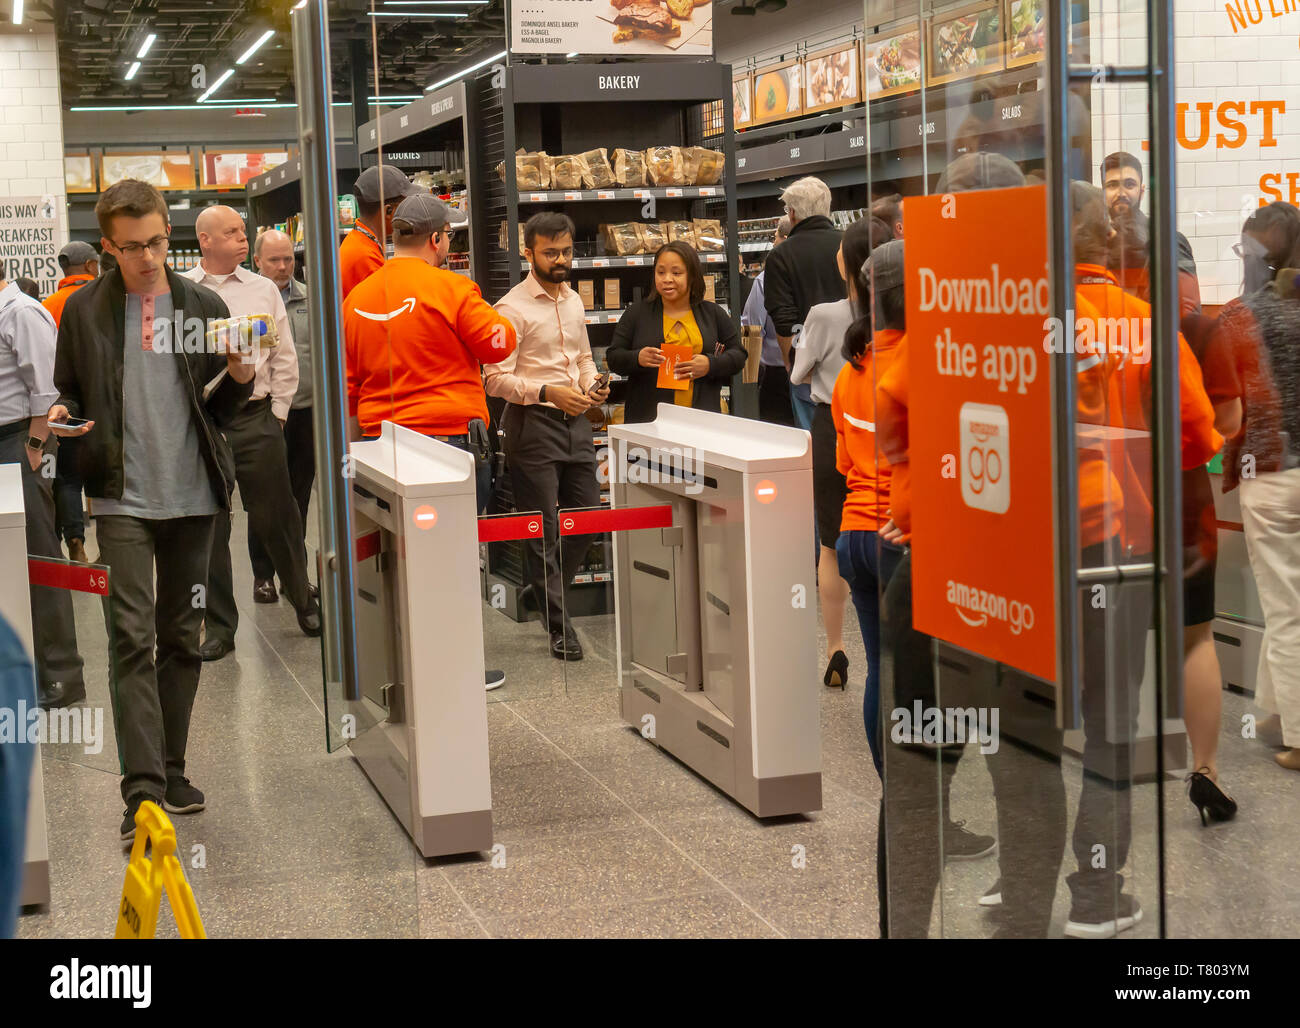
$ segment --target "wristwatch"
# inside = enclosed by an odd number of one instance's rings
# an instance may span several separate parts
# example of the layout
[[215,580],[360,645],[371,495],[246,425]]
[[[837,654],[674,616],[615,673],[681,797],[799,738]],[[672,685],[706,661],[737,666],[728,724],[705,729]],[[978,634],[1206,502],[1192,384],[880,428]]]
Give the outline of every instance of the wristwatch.
[[45,444],[45,441],[34,436],[29,436],[26,442],[27,448],[34,450],[42,450]]
[[539,392],[539,403],[546,403],[546,392],[547,388],[546,385],[541,385]]

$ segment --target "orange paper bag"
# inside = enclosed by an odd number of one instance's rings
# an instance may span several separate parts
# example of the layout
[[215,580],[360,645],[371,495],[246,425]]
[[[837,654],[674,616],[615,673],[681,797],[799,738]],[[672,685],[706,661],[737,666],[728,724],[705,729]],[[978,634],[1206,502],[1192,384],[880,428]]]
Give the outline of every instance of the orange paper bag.
[[666,360],[659,368],[657,387],[662,389],[681,390],[687,389],[691,383],[691,378],[676,378],[675,369],[679,362],[689,362],[694,356],[692,345],[686,344],[664,343],[662,347]]

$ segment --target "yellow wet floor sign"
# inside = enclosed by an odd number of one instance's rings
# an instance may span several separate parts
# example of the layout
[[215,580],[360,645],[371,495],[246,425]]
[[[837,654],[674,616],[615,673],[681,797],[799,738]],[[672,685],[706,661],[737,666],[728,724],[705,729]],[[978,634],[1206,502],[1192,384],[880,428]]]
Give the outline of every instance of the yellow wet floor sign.
[[[167,893],[180,936],[187,939],[201,939],[206,937],[193,894],[176,854],[175,829],[160,807],[152,802],[142,802],[135,818],[137,829],[126,873],[115,935],[116,939],[145,939],[154,937],[163,892]],[[147,843],[151,849],[150,857],[144,856]]]

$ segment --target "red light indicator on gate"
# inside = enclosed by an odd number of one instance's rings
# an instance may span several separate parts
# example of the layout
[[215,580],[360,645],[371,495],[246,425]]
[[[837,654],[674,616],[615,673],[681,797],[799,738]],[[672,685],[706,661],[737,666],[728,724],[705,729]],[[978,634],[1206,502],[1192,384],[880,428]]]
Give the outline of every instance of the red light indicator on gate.
[[416,508],[413,514],[413,519],[416,526],[421,529],[426,530],[433,528],[437,522],[438,514],[434,507],[427,505],[423,505]]
[[769,480],[760,480],[755,487],[755,497],[758,502],[765,504],[769,504],[775,500],[777,493],[775,484]]

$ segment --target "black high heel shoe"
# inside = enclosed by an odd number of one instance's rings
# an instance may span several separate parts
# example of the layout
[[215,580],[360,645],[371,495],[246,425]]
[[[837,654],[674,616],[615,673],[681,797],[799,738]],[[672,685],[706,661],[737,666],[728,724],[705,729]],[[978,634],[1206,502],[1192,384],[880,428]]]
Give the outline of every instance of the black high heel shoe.
[[842,650],[837,650],[830,658],[824,677],[824,684],[828,687],[840,687],[843,691],[847,685],[847,675],[849,664],[847,657]]
[[1237,802],[1221,790],[1211,777],[1199,770],[1190,774],[1187,779],[1189,798],[1200,814],[1203,826],[1208,826],[1211,821],[1227,821],[1232,819],[1237,811]]

